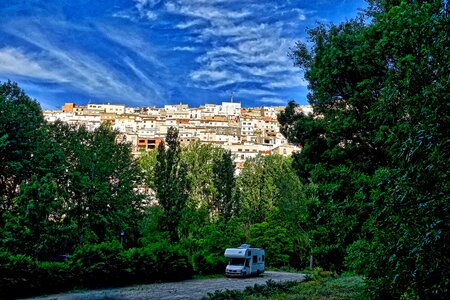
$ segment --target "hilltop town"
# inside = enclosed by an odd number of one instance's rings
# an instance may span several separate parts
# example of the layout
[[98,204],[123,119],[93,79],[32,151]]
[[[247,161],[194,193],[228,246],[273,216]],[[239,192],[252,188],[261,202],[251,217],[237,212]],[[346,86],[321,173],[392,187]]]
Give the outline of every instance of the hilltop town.
[[[277,114],[283,110],[285,106],[268,106],[253,108],[242,108],[240,103],[230,102],[222,102],[222,105],[209,104],[196,108],[190,108],[187,104],[167,105],[161,108],[151,107],[134,108],[119,104],[89,104],[85,106],[80,106],[73,103],[65,103],[60,110],[52,111],[44,111],[44,117],[49,123],[60,121],[68,124],[85,126],[89,130],[93,130],[103,123],[111,124],[112,128],[120,132],[118,139],[122,142],[129,142],[132,146],[133,155],[157,148],[160,142],[164,140],[168,130],[172,126],[178,128],[181,145],[195,141],[217,145],[232,152],[236,168],[241,168],[245,160],[257,155],[278,154],[285,156],[290,156],[292,152],[300,150],[296,145],[289,144],[284,136],[280,133],[277,118]],[[301,106],[300,109],[305,113],[311,113],[313,109],[309,106]]]

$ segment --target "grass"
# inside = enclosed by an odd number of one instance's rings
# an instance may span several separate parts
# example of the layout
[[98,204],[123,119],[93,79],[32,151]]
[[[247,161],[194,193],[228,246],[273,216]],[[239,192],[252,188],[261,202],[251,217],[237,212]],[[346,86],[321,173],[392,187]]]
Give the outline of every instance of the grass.
[[355,300],[368,298],[364,294],[364,283],[362,277],[354,275],[343,275],[336,278],[330,277],[301,283],[294,288],[292,297],[285,298],[287,299],[307,299],[318,300],[325,299],[329,300],[340,299],[351,299]]
[[208,294],[208,296],[203,298],[209,300],[223,300],[227,299],[240,300],[260,300],[264,299],[275,300],[334,300],[347,299],[354,300],[367,299],[364,293],[365,285],[362,277],[352,274],[345,274],[338,276],[336,274],[317,268],[308,275],[310,280],[299,283],[293,282],[277,283],[273,281],[269,281],[264,285],[257,285],[247,288],[243,291],[218,291]]
[[289,300],[335,300],[346,299],[353,300],[368,299],[364,292],[365,285],[362,277],[352,274],[345,274],[340,276],[336,276],[331,273],[331,276],[327,274],[316,276],[313,275],[310,281],[303,282],[299,283],[285,292],[276,293],[267,298],[250,296],[245,299],[252,299]]
[[193,275],[192,279],[197,279],[195,280],[204,279],[209,279],[220,278],[224,278],[224,274],[217,274],[205,275],[195,274],[197,275]]

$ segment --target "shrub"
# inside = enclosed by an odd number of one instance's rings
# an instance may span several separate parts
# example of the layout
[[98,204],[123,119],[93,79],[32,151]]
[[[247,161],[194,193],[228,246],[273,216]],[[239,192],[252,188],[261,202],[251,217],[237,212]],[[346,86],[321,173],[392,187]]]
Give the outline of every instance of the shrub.
[[117,240],[112,242],[107,242],[91,245],[89,244],[83,245],[77,248],[72,258],[73,264],[79,278],[81,278],[81,285],[89,287],[98,287],[122,285],[129,283],[123,279],[127,279],[129,271],[127,268],[128,261],[123,253],[123,248]]
[[187,254],[178,246],[174,246],[167,243],[156,243],[143,248],[130,249],[126,254],[129,262],[130,273],[130,277],[133,282],[147,283],[151,282],[160,281],[179,280],[191,278],[193,274],[193,269],[191,264],[189,263]]
[[269,280],[263,285],[256,284],[252,287],[246,287],[244,291],[227,290],[223,291],[219,290],[212,293],[208,293],[208,295],[202,299],[206,300],[210,300],[241,299],[246,299],[250,296],[257,297],[263,297],[267,298],[274,294],[281,292],[287,292],[291,288],[299,283],[295,281],[281,282],[276,282],[272,280]]
[[124,251],[119,242],[106,242],[101,244],[91,245],[87,244],[79,247],[67,262],[36,262],[32,258],[21,255],[13,255],[8,252],[0,252],[0,299],[4,299],[33,296],[41,294],[56,293],[79,287],[86,287],[95,288],[113,286],[120,286],[133,283],[146,283],[158,281],[173,281],[191,278],[193,274],[193,269],[185,252],[178,246],[158,243],[142,248],[138,248]]
[[22,255],[13,255],[7,252],[2,252],[0,255],[0,273],[2,277],[0,281],[0,298],[10,298],[25,297],[38,294],[58,292],[73,288],[74,284],[71,267],[68,263],[35,262],[32,258]]
[[205,275],[218,274],[222,274],[225,272],[225,268],[227,264],[227,259],[222,255],[213,254],[205,255],[203,253],[199,253],[194,256],[194,262],[196,269],[199,274]]

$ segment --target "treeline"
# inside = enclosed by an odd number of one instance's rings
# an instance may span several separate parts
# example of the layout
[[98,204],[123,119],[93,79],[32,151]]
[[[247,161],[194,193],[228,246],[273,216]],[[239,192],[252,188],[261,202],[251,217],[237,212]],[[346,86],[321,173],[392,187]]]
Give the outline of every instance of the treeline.
[[[105,124],[91,132],[80,126],[71,126],[61,123],[49,124],[45,122],[38,103],[28,97],[15,83],[8,82],[0,85],[0,194],[1,198],[0,265],[2,297],[14,297],[42,293],[56,292],[75,287],[96,287],[188,278],[194,274],[223,273],[226,261],[223,255],[225,248],[247,243],[267,249],[267,266],[277,267],[290,266],[301,268],[306,265],[310,242],[303,227],[306,219],[306,205],[317,201],[315,185],[302,184],[291,165],[291,160],[280,156],[260,156],[248,161],[239,176],[235,176],[231,153],[211,145],[193,143],[183,147],[179,144],[177,128],[170,128],[166,139],[155,151],[143,153],[137,160],[133,158],[129,144],[122,143],[118,134]],[[68,262],[52,263],[60,254],[69,254]],[[149,188],[157,193],[151,196],[143,191]]]
[[313,181],[317,185],[319,201],[308,210],[311,222],[307,229],[314,257],[321,266],[341,270],[351,268],[364,275],[367,281],[369,297],[385,299],[450,299],[450,257],[449,166],[450,40],[450,8],[447,1],[379,1],[373,0],[359,18],[336,25],[321,25],[309,31],[309,45],[299,42],[293,52],[295,63],[304,70],[310,91],[308,98],[314,109],[314,114],[307,116],[298,113],[293,101],[279,117],[283,132],[291,142],[302,144],[303,150],[294,157],[293,165],[303,183]]

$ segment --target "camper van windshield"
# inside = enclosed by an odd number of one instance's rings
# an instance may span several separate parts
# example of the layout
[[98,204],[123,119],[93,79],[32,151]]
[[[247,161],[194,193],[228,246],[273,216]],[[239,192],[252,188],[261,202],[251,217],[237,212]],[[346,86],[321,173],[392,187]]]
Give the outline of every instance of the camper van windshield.
[[233,265],[244,265],[245,261],[245,258],[231,258],[230,261],[230,263],[228,264]]

